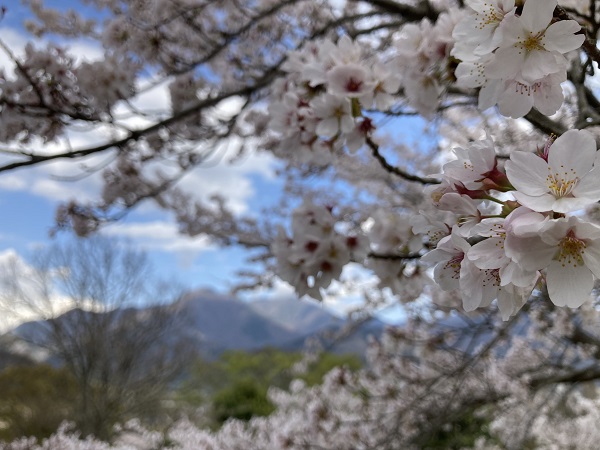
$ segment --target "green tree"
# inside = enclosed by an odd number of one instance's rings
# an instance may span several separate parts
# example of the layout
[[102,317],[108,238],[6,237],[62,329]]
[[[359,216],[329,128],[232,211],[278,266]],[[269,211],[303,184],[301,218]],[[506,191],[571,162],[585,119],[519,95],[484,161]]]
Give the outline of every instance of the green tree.
[[179,404],[193,408],[202,405],[211,405],[213,425],[218,426],[231,417],[248,421],[251,417],[269,415],[273,410],[273,406],[268,399],[267,392],[270,387],[287,388],[294,378],[301,378],[310,385],[320,383],[324,375],[334,367],[343,365],[352,370],[357,370],[363,364],[356,355],[338,355],[324,352],[314,363],[309,365],[308,370],[302,374],[296,374],[291,369],[303,356],[297,352],[287,352],[272,348],[268,348],[256,352],[230,351],[223,353],[217,361],[211,362],[200,360],[195,363],[188,377],[176,394],[176,398]]
[[46,438],[56,431],[61,422],[75,419],[78,390],[77,382],[70,372],[63,368],[55,368],[46,364],[31,366],[15,366],[9,367],[0,372],[0,386],[2,386],[2,395],[0,395],[0,439],[8,441],[24,436],[33,436],[39,438]]

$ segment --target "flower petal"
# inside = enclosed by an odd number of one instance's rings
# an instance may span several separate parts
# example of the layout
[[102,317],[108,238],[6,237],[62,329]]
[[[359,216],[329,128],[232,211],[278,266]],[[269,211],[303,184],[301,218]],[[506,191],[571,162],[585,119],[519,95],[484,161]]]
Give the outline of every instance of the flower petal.
[[530,31],[536,33],[545,30],[552,20],[554,10],[557,4],[557,0],[527,0],[524,5],[520,18],[525,28]]
[[548,164],[541,158],[533,153],[518,151],[511,152],[510,160],[506,162],[505,167],[507,176],[512,185],[519,191],[530,196],[538,196],[548,193],[549,189],[546,182],[546,178],[548,173]]
[[557,139],[552,145],[549,150],[548,163],[553,172],[566,176],[570,179],[577,177],[581,178],[587,174],[591,169],[596,157],[596,143],[592,134],[584,130],[577,130],[573,129],[566,132]]
[[546,30],[542,39],[543,46],[549,51],[557,51],[561,53],[565,53],[577,49],[583,44],[585,37],[583,34],[575,35],[582,27],[574,20],[562,20],[553,24]]
[[589,300],[594,283],[594,278],[592,273],[586,266],[582,265],[575,266],[571,265],[565,265],[564,268],[559,261],[552,261],[547,270],[547,284],[549,296],[552,302],[558,306],[568,306],[572,308],[576,308],[582,305],[585,301]]
[[516,190],[513,194],[515,198],[520,204],[537,212],[544,212],[551,211],[557,199],[551,194],[546,194],[538,196],[530,196]]

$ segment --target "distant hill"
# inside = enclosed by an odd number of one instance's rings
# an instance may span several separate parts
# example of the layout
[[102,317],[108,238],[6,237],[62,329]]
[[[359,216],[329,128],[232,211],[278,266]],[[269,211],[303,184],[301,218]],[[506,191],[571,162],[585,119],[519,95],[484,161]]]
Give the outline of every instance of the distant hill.
[[[161,343],[178,342],[183,339],[205,357],[214,358],[225,350],[257,350],[267,346],[292,351],[303,349],[307,338],[318,338],[327,350],[339,353],[355,353],[362,356],[366,347],[368,335],[379,336],[385,327],[383,323],[375,319],[359,325],[356,330],[340,339],[331,341],[330,337],[335,335],[346,325],[346,321],[334,315],[316,303],[292,299],[246,302],[207,290],[199,290],[188,294],[172,305],[139,309],[130,308],[109,313],[118,321],[132,322],[148,316],[157,308],[172,314],[177,325],[170,331],[171,335],[161,337]],[[0,368],[4,359],[33,355],[39,360],[41,355],[45,355],[48,361],[52,362],[52,356],[42,350],[51,325],[51,321],[26,322],[0,338]],[[66,322],[67,326],[76,319],[77,315],[94,313],[72,310],[53,320]]]
[[321,305],[314,302],[288,298],[288,299],[265,300],[249,302],[248,306],[256,312],[266,318],[277,323],[290,331],[300,335],[306,335],[316,333],[322,330],[342,326],[345,321],[339,317],[335,316]]

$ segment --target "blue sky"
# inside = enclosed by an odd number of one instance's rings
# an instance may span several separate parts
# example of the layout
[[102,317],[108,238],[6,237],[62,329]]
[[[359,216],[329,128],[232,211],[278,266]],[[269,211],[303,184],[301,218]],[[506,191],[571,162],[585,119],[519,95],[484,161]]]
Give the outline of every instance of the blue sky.
[[[208,287],[225,293],[231,287],[236,270],[246,267],[245,260],[247,253],[240,249],[221,249],[213,247],[204,238],[190,238],[179,234],[172,216],[149,202],[128,215],[125,220],[106,229],[105,234],[129,240],[147,251],[161,277],[178,281],[189,289]],[[52,243],[49,232],[54,223],[54,214],[58,204],[75,196],[79,199],[97,199],[101,184],[97,175],[77,182],[58,181],[55,177],[77,174],[77,166],[69,161],[58,161],[47,165],[0,174],[0,204],[5,218],[0,224],[0,253],[14,250],[25,259],[39,246]],[[179,185],[188,191],[197,192],[206,197],[214,193],[221,193],[230,200],[233,207],[238,213],[251,213],[268,204],[273,204],[281,191],[282,183],[274,177],[273,169],[276,161],[264,154],[254,155],[232,166],[222,163],[206,168],[199,168],[185,177]],[[29,38],[22,29],[22,22],[27,16],[27,10],[17,2],[12,2],[0,27],[0,36],[18,55]],[[102,54],[102,50],[85,41],[81,41],[71,46],[73,53],[93,58]],[[144,104],[164,104],[166,97],[165,89],[148,93],[140,102]],[[80,7],[79,1],[49,1],[48,5],[58,5],[62,8]],[[272,295],[291,295],[292,289],[283,283]],[[81,145],[89,142],[90,136],[79,134],[72,138]],[[0,65],[8,65],[7,55],[0,55]],[[401,311],[386,314],[391,319],[401,316]],[[263,292],[254,295],[259,298],[268,294]],[[345,309],[337,304],[336,310]],[[350,298],[346,304],[354,303]]]

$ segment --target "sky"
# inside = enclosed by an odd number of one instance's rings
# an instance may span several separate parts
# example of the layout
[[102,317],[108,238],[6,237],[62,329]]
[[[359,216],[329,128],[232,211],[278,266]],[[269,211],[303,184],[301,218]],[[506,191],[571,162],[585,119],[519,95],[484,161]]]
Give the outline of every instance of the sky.
[[[173,280],[191,290],[209,288],[219,292],[226,292],[232,287],[236,270],[248,267],[245,261],[247,253],[240,249],[224,249],[215,247],[204,237],[191,238],[179,234],[173,217],[149,201],[134,210],[122,221],[106,228],[103,233],[108,236],[127,240],[145,250],[150,257],[157,272],[162,279]],[[79,200],[97,198],[101,184],[98,174],[76,182],[60,180],[79,173],[77,164],[70,161],[57,161],[40,166],[0,173],[0,204],[4,219],[0,224],[0,260],[14,254],[26,261],[37,248],[53,243],[49,233],[53,225],[57,205],[74,197]],[[225,195],[234,211],[246,214],[258,211],[260,207],[274,202],[282,189],[282,183],[274,175],[276,160],[265,154],[255,154],[234,164],[226,164],[229,154],[221,152],[220,161],[198,168],[184,177],[178,186],[205,198],[214,193]],[[22,27],[23,20],[28,18],[28,10],[15,0],[10,5],[0,27],[0,37],[16,55],[21,53],[29,37]],[[90,59],[99,58],[103,50],[84,40],[71,45],[71,53]],[[168,97],[164,86],[147,93],[136,101],[139,106],[166,104]],[[282,281],[272,292],[255,292],[247,298],[288,297],[293,295],[293,289]],[[329,301],[327,305],[340,314],[358,301],[350,295],[343,301]],[[71,133],[72,143],[82,146],[95,137],[91,133]],[[81,6],[77,0],[46,2],[64,8]],[[0,54],[0,67],[12,67],[6,54]],[[387,318],[393,322],[401,312],[387,312]],[[45,42],[37,41],[36,45],[45,46]]]

